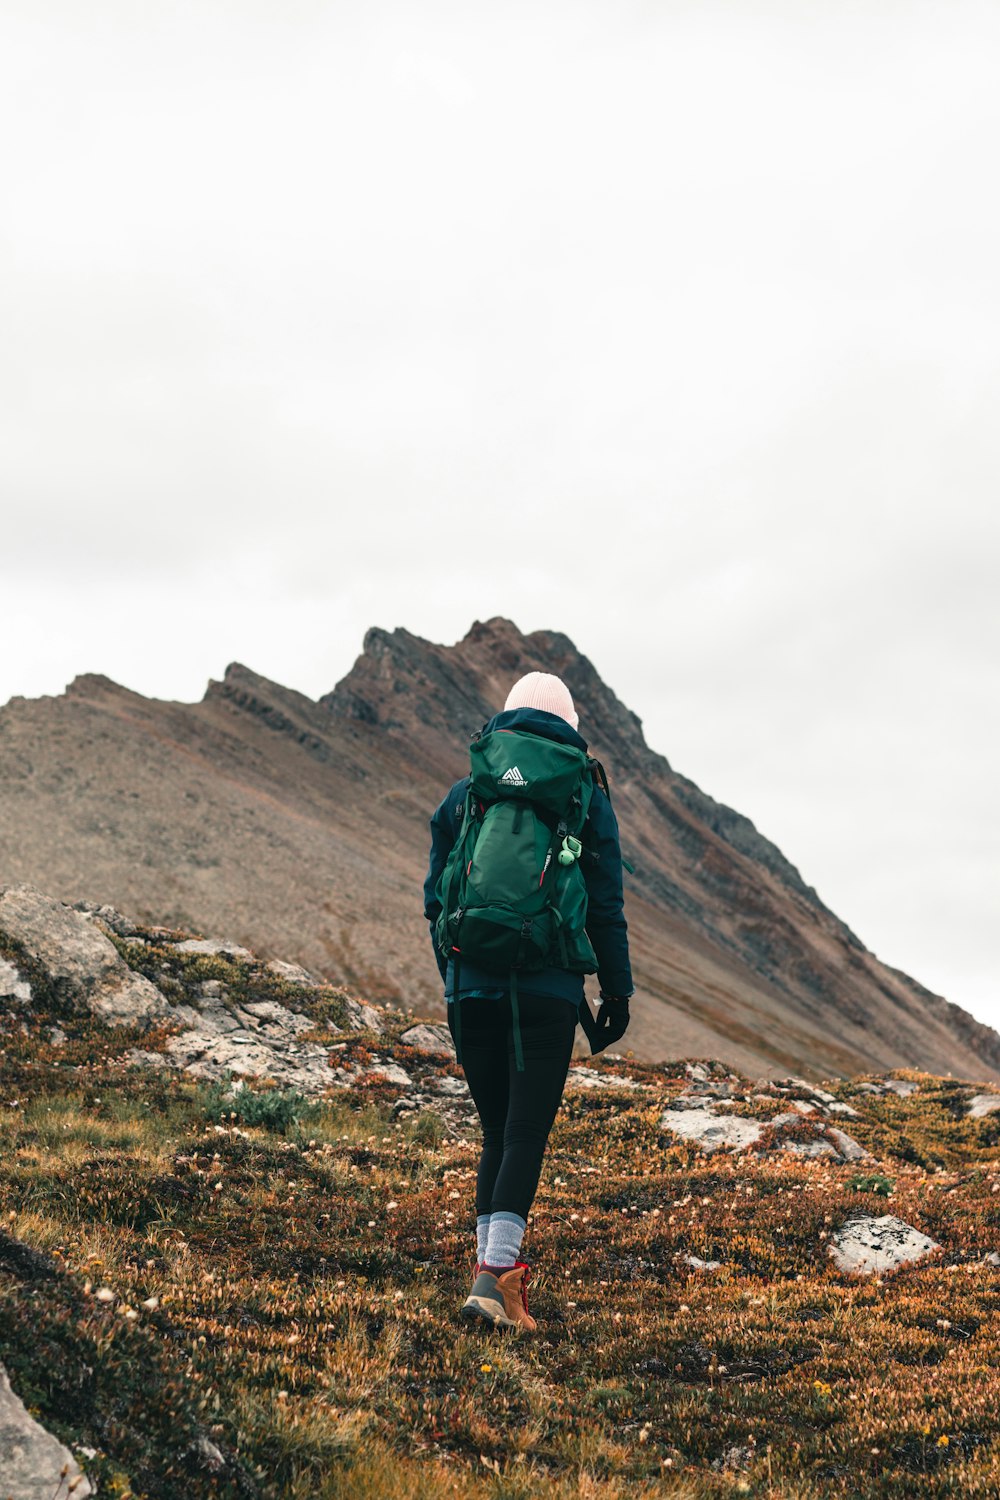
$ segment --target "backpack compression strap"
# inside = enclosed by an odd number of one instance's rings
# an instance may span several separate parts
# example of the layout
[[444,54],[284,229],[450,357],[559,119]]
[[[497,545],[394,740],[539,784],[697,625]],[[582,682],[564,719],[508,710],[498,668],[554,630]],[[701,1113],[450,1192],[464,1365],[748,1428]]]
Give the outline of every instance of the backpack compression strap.
[[[519,1020],[519,1013],[516,971],[512,969],[510,976],[510,991],[516,1071],[524,1072],[523,1048]],[[454,1007],[454,1037],[457,1063],[461,1064],[461,1001],[459,993],[460,971],[460,951],[453,948],[453,996],[452,1003]]]

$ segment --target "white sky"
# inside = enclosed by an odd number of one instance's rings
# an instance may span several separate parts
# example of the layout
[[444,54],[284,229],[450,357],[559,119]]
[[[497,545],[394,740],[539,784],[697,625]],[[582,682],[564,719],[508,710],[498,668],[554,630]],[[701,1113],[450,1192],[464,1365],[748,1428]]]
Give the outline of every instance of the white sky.
[[1000,210],[996,188],[1000,7],[954,0],[712,0],[354,5],[289,0],[1,1],[0,30],[0,573],[5,631],[0,697],[59,692],[78,671],[101,671],[149,695],[195,700],[233,658],[316,697],[348,670],[371,623],[451,642],[490,614],[567,632],[644,722],[649,742],[711,794],[748,814],[879,956],[1000,1026],[997,580],[1000,362]]

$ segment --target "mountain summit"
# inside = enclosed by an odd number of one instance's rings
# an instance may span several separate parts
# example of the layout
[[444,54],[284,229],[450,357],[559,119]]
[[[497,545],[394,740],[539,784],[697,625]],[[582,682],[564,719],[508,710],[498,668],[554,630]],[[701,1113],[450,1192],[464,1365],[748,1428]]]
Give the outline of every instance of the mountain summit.
[[0,713],[0,883],[30,882],[69,902],[92,898],[172,926],[220,934],[266,955],[279,955],[382,1000],[441,1012],[440,987],[420,909],[429,813],[465,765],[468,738],[503,702],[513,679],[534,668],[559,674],[570,686],[592,751],[607,765],[625,848],[636,868],[625,889],[638,991],[629,1043],[641,1057],[713,1055],[749,1072],[835,1074],[911,1066],[970,1077],[1000,1070],[1000,1035],[873,956],[749,819],[713,800],[646,744],[640,722],[565,635],[553,632],[522,633],[509,621],[492,618],[447,648],[402,631],[369,630],[353,670],[317,703],[233,663],[197,705],[148,700],[97,675],[79,677],[60,698],[13,699]]

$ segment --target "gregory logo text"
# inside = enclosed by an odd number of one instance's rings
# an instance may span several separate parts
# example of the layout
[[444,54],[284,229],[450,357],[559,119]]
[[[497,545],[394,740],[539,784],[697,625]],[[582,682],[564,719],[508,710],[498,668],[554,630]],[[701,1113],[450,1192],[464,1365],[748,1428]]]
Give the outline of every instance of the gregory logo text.
[[511,787],[525,788],[528,784],[521,774],[517,766],[513,766],[503,774],[500,780],[500,785]]

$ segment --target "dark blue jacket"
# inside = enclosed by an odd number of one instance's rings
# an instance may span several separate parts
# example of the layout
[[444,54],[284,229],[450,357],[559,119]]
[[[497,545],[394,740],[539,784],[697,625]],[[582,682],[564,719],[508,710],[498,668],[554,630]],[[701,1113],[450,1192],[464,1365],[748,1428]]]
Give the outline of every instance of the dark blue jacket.
[[[631,995],[633,988],[628,952],[627,928],[623,910],[622,866],[618,824],[609,799],[601,787],[596,785],[581,837],[585,852],[580,864],[588,891],[587,933],[597,958],[599,983],[604,994],[620,997]],[[435,892],[457,835],[471,779],[467,776],[455,783],[430,819],[431,845],[429,868],[424,887],[424,913],[430,924],[432,945],[448,998],[452,998],[453,965],[437,947],[433,929],[442,908]],[[586,743],[565,719],[540,710],[523,708],[498,713],[484,726],[483,735],[495,729],[513,729],[533,733],[587,751]],[[557,968],[519,975],[519,992],[560,996],[579,1004],[583,997],[583,977]],[[502,994],[508,986],[500,983],[497,975],[462,962],[460,994],[479,993]]]

